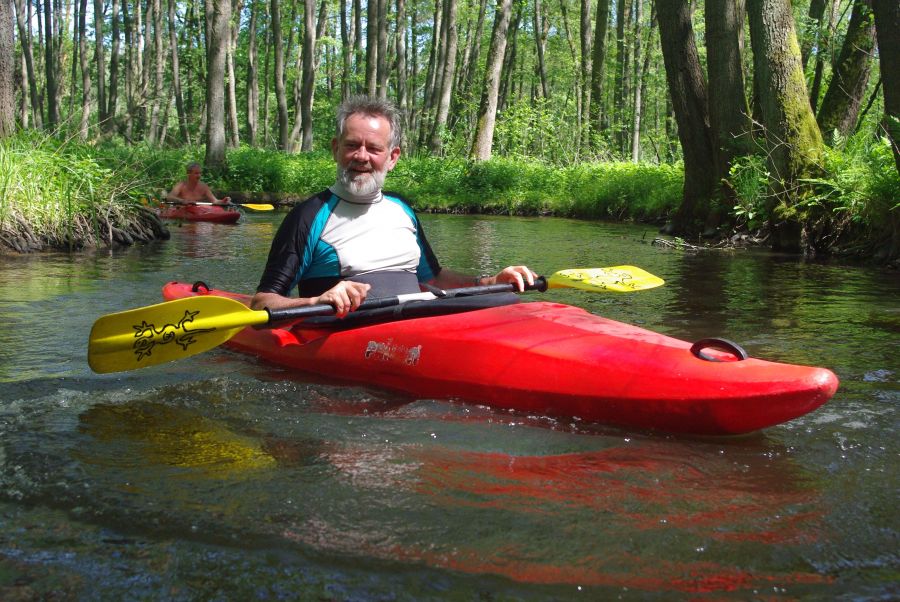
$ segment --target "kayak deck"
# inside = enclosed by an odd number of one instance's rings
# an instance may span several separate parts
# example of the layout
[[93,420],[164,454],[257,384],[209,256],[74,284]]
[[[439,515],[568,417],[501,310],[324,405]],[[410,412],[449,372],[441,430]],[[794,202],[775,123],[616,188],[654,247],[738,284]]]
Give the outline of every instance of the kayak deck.
[[[528,302],[451,314],[369,324],[357,328],[329,329],[301,322],[284,328],[242,330],[225,344],[230,348],[256,356],[268,362],[339,382],[378,387],[422,398],[454,399],[532,414],[565,417],[626,427],[705,435],[731,435],[752,432],[802,416],[825,403],[836,391],[839,379],[828,369],[740,358],[720,351],[702,354],[692,351],[692,343],[594,315],[573,306],[546,302]],[[164,286],[163,295],[166,300],[201,294],[224,296],[247,303],[249,296],[205,289],[194,293],[190,284],[173,282]]]

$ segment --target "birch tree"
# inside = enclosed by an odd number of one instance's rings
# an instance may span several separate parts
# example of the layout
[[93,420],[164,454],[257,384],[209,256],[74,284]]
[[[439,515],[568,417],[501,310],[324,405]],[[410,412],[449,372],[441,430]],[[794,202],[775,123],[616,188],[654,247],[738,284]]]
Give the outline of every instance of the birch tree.
[[486,160],[491,157],[493,136],[496,119],[501,74],[506,48],[508,31],[512,9],[512,0],[498,0],[487,60],[482,96],[473,144],[469,154],[470,158],[477,160]]
[[207,80],[206,85],[207,107],[206,167],[216,170],[224,167],[226,146],[225,131],[225,57],[229,40],[229,26],[231,18],[231,0],[207,0],[206,5],[207,31]]

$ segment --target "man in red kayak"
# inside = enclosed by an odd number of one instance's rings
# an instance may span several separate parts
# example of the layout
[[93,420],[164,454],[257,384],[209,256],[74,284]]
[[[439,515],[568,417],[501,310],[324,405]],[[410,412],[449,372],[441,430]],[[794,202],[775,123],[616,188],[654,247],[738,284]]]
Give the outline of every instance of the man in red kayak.
[[230,197],[227,196],[220,200],[212,192],[208,185],[200,180],[201,176],[201,167],[197,162],[192,162],[186,166],[186,179],[178,182],[168,194],[166,200],[173,203],[191,204],[195,204],[199,202],[206,202],[225,205],[230,202]]
[[[339,317],[355,309],[366,299],[420,292],[420,283],[427,283],[443,289],[511,282],[522,292],[525,284],[533,284],[536,274],[525,266],[508,266],[493,276],[472,277],[441,267],[424,234],[421,223],[409,205],[398,194],[381,191],[386,175],[396,164],[400,154],[400,112],[388,101],[363,96],[347,99],[338,109],[336,135],[330,144],[337,167],[336,183],[294,207],[282,223],[273,241],[266,266],[250,307],[275,309],[316,304],[331,304]],[[299,297],[289,297],[295,286],[299,289]]]

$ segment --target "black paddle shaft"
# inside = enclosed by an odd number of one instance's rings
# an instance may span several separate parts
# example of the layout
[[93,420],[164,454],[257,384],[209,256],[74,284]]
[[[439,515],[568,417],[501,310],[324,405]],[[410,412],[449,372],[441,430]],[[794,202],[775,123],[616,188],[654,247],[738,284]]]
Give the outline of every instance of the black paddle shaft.
[[[265,309],[269,315],[269,325],[278,322],[318,316],[327,316],[335,314],[335,308],[327,303],[309,306],[297,307],[275,310]],[[447,298],[471,296],[507,292],[513,292],[517,290],[515,284],[505,283],[443,290],[434,294],[438,298]],[[401,304],[411,300],[398,296],[366,300],[359,306],[358,310],[366,310],[382,308]],[[525,290],[536,290],[542,292],[546,291],[548,285],[544,276],[538,276],[533,285],[525,284]]]

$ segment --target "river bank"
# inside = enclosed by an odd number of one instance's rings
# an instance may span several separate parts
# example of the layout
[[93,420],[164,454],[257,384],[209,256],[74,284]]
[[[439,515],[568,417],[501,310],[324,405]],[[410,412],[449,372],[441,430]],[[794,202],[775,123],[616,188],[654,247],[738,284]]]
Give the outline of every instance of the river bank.
[[[94,146],[21,136],[0,142],[0,167],[6,175],[0,179],[0,250],[17,253],[121,246],[168,238],[168,227],[146,208],[146,199],[159,198],[183,175],[185,165],[202,158],[202,148],[165,149],[116,145]],[[560,166],[524,159],[497,159],[477,163],[460,158],[404,157],[390,175],[385,189],[399,192],[420,213],[438,213],[558,217],[664,226],[681,204],[683,176],[681,164],[588,163]],[[900,181],[881,149],[875,148],[871,156],[854,156],[845,174],[836,160],[832,176],[816,184],[818,191],[787,213],[776,207],[777,216],[767,214],[765,189],[760,187],[760,175],[743,165],[731,183],[739,198],[717,229],[691,239],[671,236],[662,238],[687,249],[757,244],[775,246],[772,229],[793,232],[798,257],[834,257],[895,266],[900,259]],[[237,203],[267,203],[287,207],[332,184],[335,164],[328,153],[291,154],[243,147],[228,151],[226,169],[202,175],[219,196],[229,195]]]

